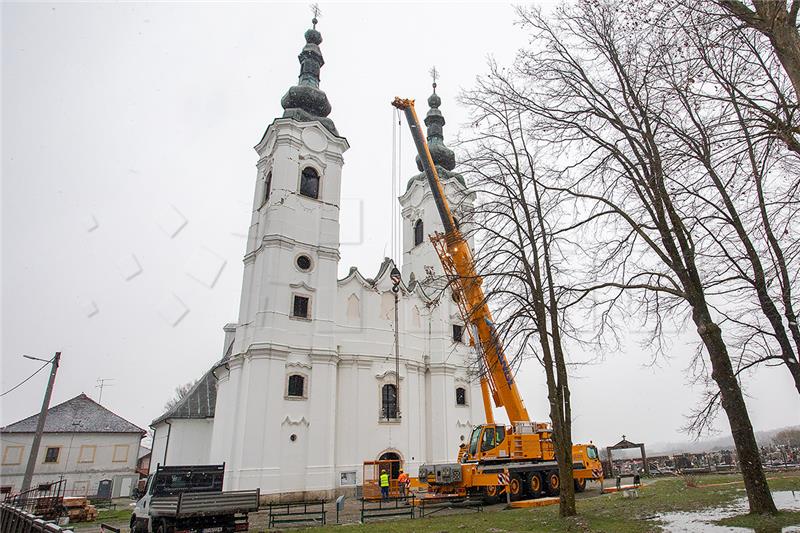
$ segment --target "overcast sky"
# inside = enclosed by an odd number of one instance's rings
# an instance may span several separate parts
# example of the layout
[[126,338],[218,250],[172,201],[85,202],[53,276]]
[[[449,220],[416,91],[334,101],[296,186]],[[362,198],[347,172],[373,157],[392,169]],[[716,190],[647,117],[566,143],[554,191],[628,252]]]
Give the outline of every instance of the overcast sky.
[[[2,391],[8,390],[39,367],[21,354],[49,357],[58,349],[63,356],[52,404],[84,392],[97,400],[97,378],[109,378],[102,404],[144,428],[159,414],[175,387],[202,375],[221,354],[224,323],[237,321],[244,248],[256,175],[254,147],[271,121],[282,113],[280,98],[297,79],[299,54],[311,18],[308,4],[93,4],[2,4]],[[323,4],[319,28],[323,36],[322,86],[333,106],[332,119],[350,144],[343,175],[341,275],[354,265],[371,277],[390,250],[392,96],[416,97],[424,114],[430,89],[428,70],[437,65],[446,139],[453,139],[467,118],[455,97],[485,70],[489,55],[508,65],[526,41],[508,4]],[[606,354],[601,364],[582,368],[572,381],[576,439],[606,445],[623,435],[648,443],[685,440],[680,428],[701,391],[689,384],[684,372],[697,335],[690,331],[672,337],[672,356],[651,365],[652,355],[637,345],[635,331],[625,352]],[[754,427],[761,430],[800,423],[796,395],[786,369],[760,369],[746,387]],[[38,411],[47,376],[45,371],[0,400],[0,424],[5,425]],[[547,418],[545,379],[537,366],[521,370],[518,383],[533,418]],[[404,139],[403,180],[415,173],[411,139]]]

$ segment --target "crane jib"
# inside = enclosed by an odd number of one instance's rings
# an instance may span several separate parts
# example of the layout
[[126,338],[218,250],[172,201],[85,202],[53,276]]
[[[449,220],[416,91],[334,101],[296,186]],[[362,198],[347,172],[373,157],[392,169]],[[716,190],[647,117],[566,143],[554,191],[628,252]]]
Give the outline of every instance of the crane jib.
[[[513,385],[514,379],[507,361],[506,357],[496,357],[500,362],[504,376],[509,386]],[[490,330],[490,334],[493,342],[496,353],[502,353],[493,323],[488,319],[484,319]]]
[[421,161],[430,187],[432,192],[437,209],[445,229],[446,234],[452,232],[454,225],[443,197],[437,175],[424,137],[418,123],[413,107],[409,106],[404,109],[412,134]]

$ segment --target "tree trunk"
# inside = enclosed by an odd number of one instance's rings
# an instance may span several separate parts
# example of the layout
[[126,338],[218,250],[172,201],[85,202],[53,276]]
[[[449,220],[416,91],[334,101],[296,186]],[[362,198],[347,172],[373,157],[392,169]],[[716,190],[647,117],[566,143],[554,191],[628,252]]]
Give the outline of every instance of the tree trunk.
[[707,310],[699,310],[695,307],[693,313],[693,318],[700,336],[708,352],[712,367],[712,377],[718,385],[721,395],[721,403],[729,421],[749,502],[750,513],[773,514],[777,512],[762,466],[759,451],[742,392],[733,370],[719,326],[711,320]]

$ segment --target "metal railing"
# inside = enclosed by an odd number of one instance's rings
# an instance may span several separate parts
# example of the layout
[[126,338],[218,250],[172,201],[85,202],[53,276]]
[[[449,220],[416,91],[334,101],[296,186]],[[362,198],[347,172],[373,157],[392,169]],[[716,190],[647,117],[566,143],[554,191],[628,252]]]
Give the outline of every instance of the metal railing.
[[393,517],[406,516],[413,519],[416,500],[414,495],[409,496],[375,500],[364,498],[361,499],[361,523],[365,522],[370,519],[388,518]]
[[269,503],[269,518],[268,527],[271,528],[278,524],[301,524],[301,523],[322,525],[326,524],[326,518],[325,501],[303,501],[305,502],[287,503]]
[[0,503],[0,533],[61,533],[67,531],[52,521],[46,521],[20,508],[14,506],[8,503]]

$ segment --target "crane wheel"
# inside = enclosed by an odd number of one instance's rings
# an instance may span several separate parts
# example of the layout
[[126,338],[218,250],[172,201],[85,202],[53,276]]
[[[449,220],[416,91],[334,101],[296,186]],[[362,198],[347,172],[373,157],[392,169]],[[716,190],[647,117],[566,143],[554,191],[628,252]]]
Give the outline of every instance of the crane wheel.
[[541,474],[533,472],[528,475],[527,487],[529,495],[534,498],[538,497],[542,494],[543,488],[543,483]]
[[523,484],[521,476],[518,474],[512,474],[509,486],[509,489],[512,502],[520,499],[522,495],[523,491]]
[[586,483],[587,483],[585,478],[580,478],[582,479],[575,479],[574,482],[575,492],[584,492],[586,487]]
[[499,496],[501,493],[503,487],[499,486],[486,486],[485,489],[485,498],[488,503],[495,503],[499,500]]
[[557,471],[551,471],[546,474],[547,487],[547,491],[550,496],[555,496],[559,494],[560,488],[560,480],[559,475]]

